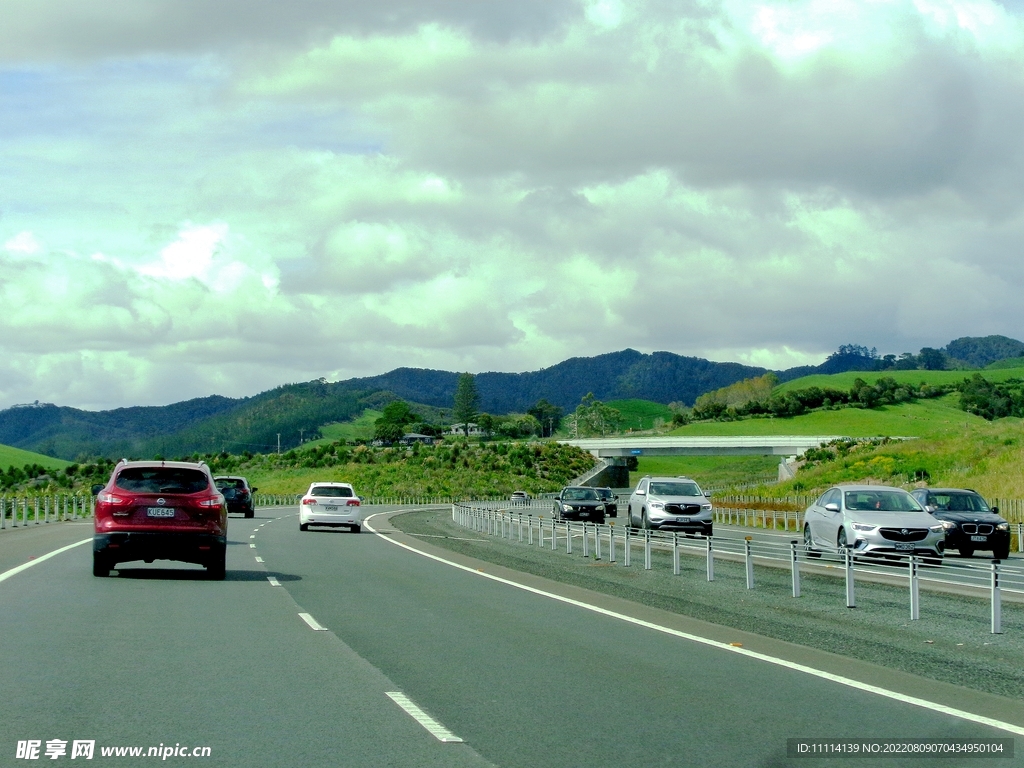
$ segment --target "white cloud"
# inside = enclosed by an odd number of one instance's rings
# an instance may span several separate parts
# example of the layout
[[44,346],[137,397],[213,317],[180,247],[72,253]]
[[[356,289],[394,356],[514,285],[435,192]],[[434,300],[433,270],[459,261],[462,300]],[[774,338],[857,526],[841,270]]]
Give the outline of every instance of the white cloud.
[[39,399],[96,406],[168,401],[212,392],[241,396],[287,381],[372,374],[403,365],[464,370],[530,370],[573,356],[633,347],[777,366],[812,363],[843,342],[900,352],[974,333],[1019,335],[1024,269],[1017,255],[1024,233],[1024,38],[1019,17],[983,0],[909,0],[665,3],[612,1],[487,5],[438,3],[299,3],[289,14],[261,1],[246,15],[230,2],[158,2],[120,17],[110,2],[84,0],[62,16],[56,3],[17,1],[0,36],[3,143],[0,147],[0,404]]

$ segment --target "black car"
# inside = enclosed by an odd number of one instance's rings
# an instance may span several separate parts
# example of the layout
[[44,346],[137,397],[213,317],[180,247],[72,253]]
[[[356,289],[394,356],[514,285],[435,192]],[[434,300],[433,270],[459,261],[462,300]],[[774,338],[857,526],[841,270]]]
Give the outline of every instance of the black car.
[[254,507],[253,494],[259,489],[250,487],[246,478],[235,476],[221,476],[213,478],[217,488],[225,498],[229,513],[242,513],[247,518],[254,518]]
[[604,503],[606,516],[609,517],[617,517],[617,498],[610,488],[605,487],[595,489]]
[[603,524],[605,520],[605,505],[595,488],[585,487],[567,487],[562,489],[555,501],[553,512],[556,520],[576,520],[592,522]]
[[1010,524],[998,514],[998,507],[990,507],[979,493],[970,489],[917,489],[911,494],[930,513],[946,527],[945,550],[957,549],[962,557],[971,557],[976,550],[991,551],[995,559],[1004,560],[1009,556],[1010,544]]

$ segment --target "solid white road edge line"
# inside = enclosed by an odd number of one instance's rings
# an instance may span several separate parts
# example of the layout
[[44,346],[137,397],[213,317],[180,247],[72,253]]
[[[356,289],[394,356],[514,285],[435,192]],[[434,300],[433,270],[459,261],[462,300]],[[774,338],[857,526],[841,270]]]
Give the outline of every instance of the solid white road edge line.
[[308,613],[298,613],[299,617],[312,629],[316,631],[327,631],[327,628],[322,626]]
[[432,735],[442,742],[449,743],[462,743],[463,739],[456,736],[438,722],[429,716],[404,694],[400,692],[394,691],[384,693]]
[[76,547],[93,541],[92,537],[80,541],[52,551],[45,554],[0,574],[0,582],[4,581],[13,576],[50,558]]
[[1024,736],[1024,728],[1008,723],[903,694],[793,662],[677,630],[525,585],[471,568],[416,549],[379,533],[370,524],[370,518],[387,513],[381,512],[367,517],[363,524],[373,533],[384,540],[422,556],[478,576],[593,612],[670,635],[759,660],[840,684],[855,689],[875,694],[897,701]]

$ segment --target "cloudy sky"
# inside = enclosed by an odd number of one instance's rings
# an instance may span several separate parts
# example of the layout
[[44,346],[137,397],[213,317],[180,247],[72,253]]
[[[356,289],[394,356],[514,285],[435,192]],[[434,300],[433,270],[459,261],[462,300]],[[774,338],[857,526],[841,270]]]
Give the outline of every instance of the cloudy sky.
[[0,0],[0,407],[35,400],[89,408],[166,403],[209,394],[248,395],[286,382],[377,374],[402,365],[474,372],[535,370],[568,358],[633,347],[778,367],[818,362],[841,343],[857,343],[900,354],[967,335],[1024,336],[1024,6],[995,0],[526,0],[469,3],[462,0]]

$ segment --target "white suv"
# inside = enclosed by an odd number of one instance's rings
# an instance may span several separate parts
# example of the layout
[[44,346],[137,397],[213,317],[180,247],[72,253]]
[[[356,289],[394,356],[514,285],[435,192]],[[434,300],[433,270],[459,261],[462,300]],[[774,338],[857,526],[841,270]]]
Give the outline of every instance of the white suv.
[[707,494],[701,491],[696,481],[686,477],[659,477],[645,476],[630,496],[628,508],[628,519],[631,526],[650,529],[672,530],[699,534],[710,537],[713,532],[713,509]]

